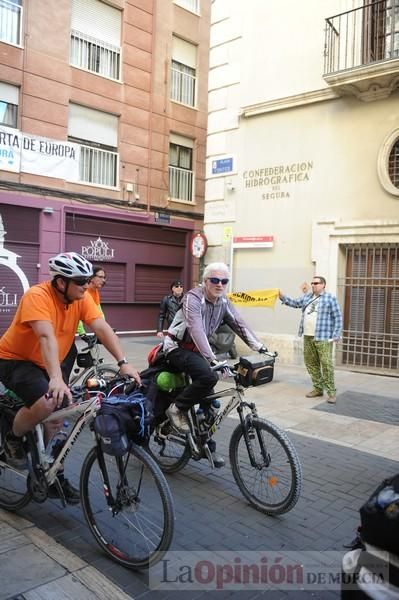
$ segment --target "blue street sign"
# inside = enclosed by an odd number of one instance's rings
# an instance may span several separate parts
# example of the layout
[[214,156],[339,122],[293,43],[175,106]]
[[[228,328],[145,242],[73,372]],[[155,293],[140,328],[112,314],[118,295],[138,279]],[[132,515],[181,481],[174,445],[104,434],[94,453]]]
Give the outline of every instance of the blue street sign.
[[228,158],[213,160],[212,163],[212,174],[217,174],[221,173],[230,172],[233,170],[233,159],[234,158],[230,157]]

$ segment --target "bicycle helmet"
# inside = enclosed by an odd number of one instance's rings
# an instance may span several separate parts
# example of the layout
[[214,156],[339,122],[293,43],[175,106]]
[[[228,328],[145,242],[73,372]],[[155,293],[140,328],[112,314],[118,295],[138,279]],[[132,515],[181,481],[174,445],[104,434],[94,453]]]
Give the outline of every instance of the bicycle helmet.
[[69,252],[67,253],[62,253],[49,259],[49,272],[54,277],[59,276],[67,278],[82,277],[93,277],[93,268],[90,262],[80,254],[73,252]]

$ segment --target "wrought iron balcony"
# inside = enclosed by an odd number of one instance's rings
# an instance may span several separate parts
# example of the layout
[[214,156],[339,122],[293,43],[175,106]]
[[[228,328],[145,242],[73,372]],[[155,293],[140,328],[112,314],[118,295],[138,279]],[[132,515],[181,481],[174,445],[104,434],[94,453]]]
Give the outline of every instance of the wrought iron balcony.
[[350,11],[338,14],[326,19],[324,59],[324,80],[339,93],[352,93],[361,99],[366,101],[386,97],[399,86],[399,0],[379,0],[361,6]]

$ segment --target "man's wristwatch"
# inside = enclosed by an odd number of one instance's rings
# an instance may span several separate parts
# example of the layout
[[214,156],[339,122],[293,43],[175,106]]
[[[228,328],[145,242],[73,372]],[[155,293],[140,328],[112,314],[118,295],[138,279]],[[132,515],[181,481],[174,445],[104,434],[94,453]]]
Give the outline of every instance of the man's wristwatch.
[[128,361],[125,356],[124,358],[123,358],[117,362],[117,366],[120,367],[125,364],[128,364]]

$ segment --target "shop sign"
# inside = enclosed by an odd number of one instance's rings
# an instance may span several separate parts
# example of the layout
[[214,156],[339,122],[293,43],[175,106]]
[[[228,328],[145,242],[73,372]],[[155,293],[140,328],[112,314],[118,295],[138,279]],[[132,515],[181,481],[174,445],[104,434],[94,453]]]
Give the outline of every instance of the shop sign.
[[95,241],[91,240],[88,246],[82,246],[81,253],[87,260],[92,261],[104,262],[105,261],[111,261],[114,257],[114,249],[110,248],[108,243],[101,239],[99,236]]
[[52,139],[24,133],[18,130],[0,125],[0,169],[15,172],[21,172],[73,181],[79,181],[80,146],[74,143]]
[[[27,277],[20,267],[18,266],[17,261],[20,256],[17,254],[8,250],[4,247],[5,241],[6,231],[5,231],[1,214],[0,215],[0,266],[11,270],[15,274],[21,285],[22,294],[29,289],[29,283]],[[14,290],[11,292],[3,282],[0,286],[0,313],[9,313],[14,312],[19,303],[20,297]]]

